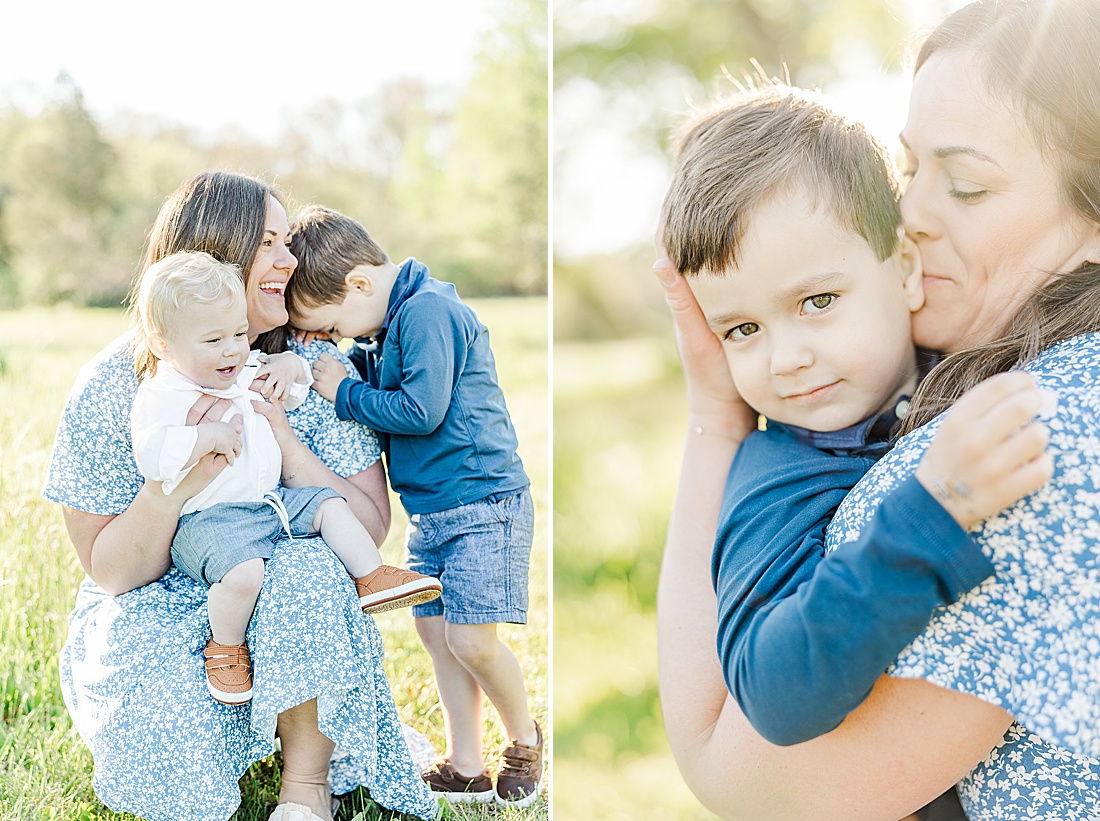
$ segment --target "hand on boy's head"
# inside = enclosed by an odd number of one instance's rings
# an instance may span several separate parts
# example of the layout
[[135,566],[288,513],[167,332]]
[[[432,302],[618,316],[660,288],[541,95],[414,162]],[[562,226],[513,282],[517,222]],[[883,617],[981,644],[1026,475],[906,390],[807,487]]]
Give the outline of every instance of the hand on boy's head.
[[312,369],[314,380],[313,389],[326,399],[335,402],[340,383],[348,376],[345,366],[329,354],[322,354],[313,364]]

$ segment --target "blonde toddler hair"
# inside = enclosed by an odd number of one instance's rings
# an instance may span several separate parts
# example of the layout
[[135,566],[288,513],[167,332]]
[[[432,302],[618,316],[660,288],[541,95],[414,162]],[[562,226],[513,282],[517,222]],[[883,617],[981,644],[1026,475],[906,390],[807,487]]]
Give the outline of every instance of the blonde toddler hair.
[[219,262],[208,253],[188,251],[171,254],[147,268],[140,280],[132,307],[132,319],[135,330],[134,351],[135,365],[139,380],[155,374],[158,360],[149,347],[148,338],[155,333],[170,338],[180,318],[190,306],[215,304],[231,299],[245,301],[244,283],[239,269],[233,264]]

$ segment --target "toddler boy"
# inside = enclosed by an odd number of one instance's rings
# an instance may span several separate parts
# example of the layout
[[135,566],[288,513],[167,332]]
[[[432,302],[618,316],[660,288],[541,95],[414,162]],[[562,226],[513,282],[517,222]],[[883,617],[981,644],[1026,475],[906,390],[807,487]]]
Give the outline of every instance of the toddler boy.
[[[523,674],[515,657],[497,637],[497,622],[526,622],[528,565],[532,541],[533,513],[529,482],[517,453],[517,441],[498,381],[486,330],[459,297],[453,285],[431,278],[427,267],[412,258],[396,266],[359,223],[335,211],[314,205],[300,214],[292,233],[291,249],[299,265],[285,292],[292,325],[303,330],[325,332],[334,342],[349,336],[358,343],[350,355],[365,381],[349,379],[335,360],[322,354],[314,366],[314,389],[336,403],[337,416],[367,424],[381,435],[391,481],[411,519],[407,547],[411,569],[442,579],[444,594],[438,601],[413,608],[416,626],[432,658],[446,727],[447,751],[423,776],[433,791],[452,801],[493,802],[524,807],[537,800],[542,781],[543,732],[529,714]],[[495,789],[482,757],[482,693],[496,706],[509,737]]]

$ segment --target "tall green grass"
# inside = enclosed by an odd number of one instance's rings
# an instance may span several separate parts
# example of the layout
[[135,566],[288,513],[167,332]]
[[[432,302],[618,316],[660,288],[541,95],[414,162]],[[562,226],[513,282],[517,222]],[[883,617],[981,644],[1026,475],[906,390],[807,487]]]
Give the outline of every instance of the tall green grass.
[[[58,417],[80,366],[126,326],[118,311],[52,309],[0,314],[0,695],[3,711],[0,726],[0,821],[98,820],[132,818],[109,811],[91,789],[92,759],[72,726],[60,694],[57,659],[66,634],[66,621],[82,572],[66,533],[59,507],[40,496]],[[532,712],[549,729],[548,674],[548,546],[547,300],[537,299],[483,300],[473,304],[491,334],[500,377],[520,440],[520,452],[531,478],[536,514],[536,535],[531,567],[529,624],[524,627],[502,624],[500,634],[519,659],[525,673]],[[418,640],[410,613],[404,609],[377,617],[387,651],[386,666],[401,720],[424,733],[439,751],[445,745],[430,659]],[[234,818],[243,821],[263,821],[274,807],[278,789],[278,765],[270,758],[255,764],[241,780],[243,803]],[[466,820],[489,818],[541,821],[549,816],[544,799],[528,809],[448,808],[444,817]],[[372,821],[400,817],[377,806],[361,791],[346,800],[339,818]],[[394,523],[381,550],[387,561],[401,563],[405,520],[397,499],[393,497]],[[491,770],[497,766],[493,754],[505,741],[495,713],[487,704],[485,730]]]
[[686,422],[684,391],[672,336],[588,343],[554,343],[554,533],[555,817],[558,821],[649,819],[711,819],[683,784],[667,745],[657,693],[655,599],[658,570],[677,481]]

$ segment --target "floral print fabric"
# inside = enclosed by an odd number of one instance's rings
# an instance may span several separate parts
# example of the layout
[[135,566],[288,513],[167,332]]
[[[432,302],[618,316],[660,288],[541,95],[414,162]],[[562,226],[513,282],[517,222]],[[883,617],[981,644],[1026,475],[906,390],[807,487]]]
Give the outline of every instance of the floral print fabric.
[[[921,678],[1003,707],[1017,719],[1000,745],[959,786],[970,820],[1099,818],[1096,807],[1100,790],[1100,491],[1100,335],[1086,335],[1055,344],[1026,367],[1040,386],[1058,393],[1058,409],[1049,424],[1055,476],[1041,489],[972,531],[995,568],[995,575],[952,606],[937,610],[928,628],[905,649],[888,673],[900,677]],[[903,439],[866,476],[843,502],[826,535],[828,550],[855,538],[884,494],[915,470],[939,423],[939,419]]]
[[[254,665],[254,700],[236,708],[213,702],[206,690],[201,653],[208,636],[206,589],[174,568],[157,581],[115,598],[107,595],[86,578],[79,590],[60,664],[63,692],[72,720],[95,758],[95,791],[108,806],[156,821],[186,818],[228,820],[241,802],[237,781],[251,763],[272,752],[277,714],[316,696],[321,731],[337,742],[340,753],[330,772],[331,789],[339,795],[363,784],[383,806],[431,819],[437,808],[412,760],[382,665],[383,643],[373,620],[360,611],[352,582],[341,564],[319,538],[278,542],[266,569],[263,588],[247,635]],[[44,492],[52,500],[90,513],[113,514],[125,511],[142,484],[129,444],[129,410],[136,387],[126,336],[111,344],[81,372],[62,416]],[[336,421],[332,404],[312,392],[306,403],[290,414],[292,427],[337,474],[348,476],[368,468],[380,455],[375,435],[361,425]],[[324,342],[298,349],[308,360],[336,349]]]

